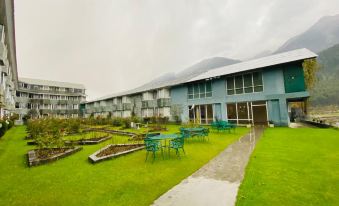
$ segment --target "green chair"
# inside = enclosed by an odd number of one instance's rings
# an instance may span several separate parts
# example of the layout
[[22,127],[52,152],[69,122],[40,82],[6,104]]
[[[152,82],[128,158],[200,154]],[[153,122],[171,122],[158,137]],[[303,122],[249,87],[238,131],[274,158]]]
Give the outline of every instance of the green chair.
[[153,161],[151,162],[154,162],[156,156],[156,152],[160,150],[163,158],[164,160],[163,150],[161,144],[161,142],[157,140],[154,140],[148,137],[147,136],[144,140],[145,144],[145,148],[147,152],[146,155],[145,163],[147,161],[149,153],[153,153]]
[[168,153],[169,151],[169,158],[170,156],[170,150],[173,149],[176,151],[176,155],[180,158],[180,154],[179,149],[183,149],[182,150],[185,155],[184,144],[184,137],[185,136],[181,135],[179,137],[174,139],[170,141],[168,151],[169,149]]

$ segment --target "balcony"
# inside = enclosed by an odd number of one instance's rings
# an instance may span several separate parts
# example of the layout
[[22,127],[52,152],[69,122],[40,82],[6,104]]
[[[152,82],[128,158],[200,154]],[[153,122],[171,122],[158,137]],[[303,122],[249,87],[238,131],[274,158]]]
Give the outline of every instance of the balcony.
[[50,94],[62,94],[72,96],[85,96],[85,93],[73,92],[62,91],[50,90],[46,90],[35,88],[26,88],[20,87],[19,86],[18,91],[25,92],[37,93]]
[[5,64],[5,60],[7,60],[7,49],[4,43],[0,41],[0,65],[4,65]]
[[160,107],[170,107],[171,105],[171,99],[169,98],[159,98],[161,99],[157,99],[157,106]]
[[116,104],[116,110],[119,111],[123,111],[123,104]]
[[123,103],[123,109],[124,111],[128,111],[132,110],[132,104],[130,103]]
[[153,108],[157,107],[157,100],[146,100],[142,101],[142,108],[144,109],[149,108]]

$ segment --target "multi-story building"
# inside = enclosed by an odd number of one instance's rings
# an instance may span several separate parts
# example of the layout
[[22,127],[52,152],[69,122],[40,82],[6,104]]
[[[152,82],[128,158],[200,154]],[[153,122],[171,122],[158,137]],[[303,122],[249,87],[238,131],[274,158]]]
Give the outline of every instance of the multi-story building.
[[226,120],[240,124],[265,124],[271,122],[277,125],[288,125],[290,121],[289,111],[291,110],[291,106],[298,102],[302,105],[309,96],[305,83],[304,74],[302,64],[306,59],[316,58],[317,55],[306,49],[300,49],[273,55],[213,69],[196,75],[161,83],[157,85],[150,84],[122,93],[108,96],[92,101],[85,103],[85,110],[86,116],[93,114],[96,116],[100,115],[105,116],[110,112],[112,116],[123,117],[128,117],[134,115],[139,117],[162,116],[166,116],[172,119],[179,117],[183,122],[192,121],[202,124],[208,124],[215,120]]
[[18,88],[16,92],[16,105],[15,103],[16,110],[19,115],[21,120],[24,115],[29,114],[36,117],[41,117],[45,116],[66,118],[67,117],[78,117],[80,111],[79,108],[80,103],[85,101],[86,96],[85,93],[85,87],[80,84],[43,80],[37,79],[23,78],[19,78]]
[[9,116],[14,113],[15,107],[15,92],[17,85],[18,77],[17,73],[16,54],[15,37],[14,14],[14,5],[12,0],[2,0],[0,3],[0,118],[3,118],[5,116]]

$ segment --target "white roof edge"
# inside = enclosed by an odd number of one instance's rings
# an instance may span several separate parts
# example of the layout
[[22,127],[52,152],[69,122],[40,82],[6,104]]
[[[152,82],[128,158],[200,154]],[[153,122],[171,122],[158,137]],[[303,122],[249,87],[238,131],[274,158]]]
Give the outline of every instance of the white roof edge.
[[305,48],[301,48],[303,49],[298,49],[286,52],[276,54],[260,58],[234,64],[218,68],[208,71],[193,78],[185,82],[191,82],[200,80],[205,79],[232,74],[245,71],[261,68],[292,62],[317,57],[318,55],[311,51]]
[[23,78],[19,77],[19,82],[23,82],[25,83],[39,85],[54,86],[59,87],[72,88],[81,89],[85,89],[85,86],[81,84],[75,83],[66,82],[56,81],[40,79],[28,78]]

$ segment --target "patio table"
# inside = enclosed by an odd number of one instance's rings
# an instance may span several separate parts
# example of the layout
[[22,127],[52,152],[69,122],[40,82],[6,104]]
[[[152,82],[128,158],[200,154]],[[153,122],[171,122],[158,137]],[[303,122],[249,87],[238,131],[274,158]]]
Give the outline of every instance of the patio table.
[[178,138],[181,136],[179,135],[174,133],[172,134],[162,134],[150,137],[149,138],[153,140],[164,140],[165,144],[164,147],[167,147],[167,140]]
[[184,128],[181,130],[186,131],[190,134],[188,135],[192,136],[198,134],[204,131],[206,129],[201,127],[197,127],[195,128]]

